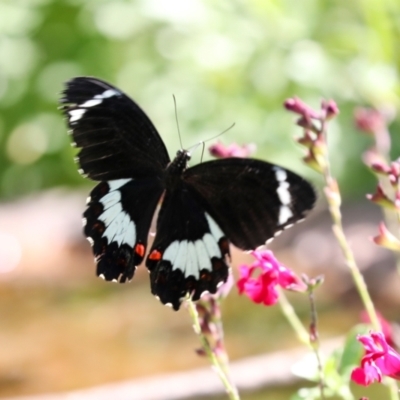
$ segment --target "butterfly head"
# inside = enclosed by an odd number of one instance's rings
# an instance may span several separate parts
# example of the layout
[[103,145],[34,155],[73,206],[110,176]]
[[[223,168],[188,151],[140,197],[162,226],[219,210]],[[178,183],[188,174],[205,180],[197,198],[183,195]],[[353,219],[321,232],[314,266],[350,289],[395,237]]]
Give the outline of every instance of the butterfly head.
[[188,161],[190,160],[191,156],[189,152],[185,150],[178,150],[175,157],[166,169],[166,180],[167,186],[173,187],[181,180],[181,176],[188,167]]
[[177,151],[175,159],[173,160],[171,164],[175,165],[178,170],[184,171],[188,166],[188,162],[189,162],[191,158],[191,154],[188,150],[179,150]]

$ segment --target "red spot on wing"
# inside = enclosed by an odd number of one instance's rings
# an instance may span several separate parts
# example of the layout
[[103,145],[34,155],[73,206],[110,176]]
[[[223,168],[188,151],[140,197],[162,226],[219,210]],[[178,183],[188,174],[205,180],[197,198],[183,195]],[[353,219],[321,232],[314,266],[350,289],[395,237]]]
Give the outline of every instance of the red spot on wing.
[[145,253],[145,246],[142,244],[138,243],[135,247],[135,252],[138,256],[143,257]]
[[155,249],[156,250],[154,250],[149,254],[148,259],[153,261],[157,261],[161,260],[162,255],[161,252]]

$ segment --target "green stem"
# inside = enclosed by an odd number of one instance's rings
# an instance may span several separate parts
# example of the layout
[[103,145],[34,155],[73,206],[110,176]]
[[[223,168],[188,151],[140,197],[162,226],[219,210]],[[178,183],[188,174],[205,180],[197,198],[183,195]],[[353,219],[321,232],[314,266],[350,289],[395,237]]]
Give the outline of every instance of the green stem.
[[282,311],[289,323],[295,331],[300,342],[306,345],[312,350],[312,346],[310,343],[309,333],[300,320],[297,315],[293,307],[289,302],[286,296],[283,291],[279,289],[279,294],[278,301],[281,307]]
[[227,368],[227,364],[219,359],[214,352],[207,338],[201,330],[201,327],[197,310],[195,305],[191,299],[187,299],[188,309],[193,322],[193,326],[195,333],[199,336],[202,347],[223,384],[227,392],[229,399],[234,400],[240,400],[240,398],[237,389],[232,384],[228,377]]
[[323,366],[320,355],[320,344],[318,336],[317,316],[317,312],[315,303],[314,292],[314,287],[309,284],[308,292],[309,296],[310,308],[311,312],[310,333],[310,343],[312,347],[317,361],[319,377],[319,382],[320,396],[322,400],[325,400],[324,388],[325,386],[325,376]]
[[[341,248],[347,265],[352,275],[353,280],[367,312],[374,330],[381,331],[381,327],[374,305],[370,296],[364,279],[356,263],[354,255],[347,241],[344,231],[342,221],[342,216],[340,208],[341,200],[341,196],[340,191],[336,183],[331,174],[328,150],[328,146],[326,146],[326,151],[324,159],[325,163],[323,174],[327,188],[328,193],[326,197],[329,205],[329,209],[333,223],[333,231]],[[325,143],[327,143],[326,138],[326,125],[323,121],[321,128],[321,132],[325,138]]]

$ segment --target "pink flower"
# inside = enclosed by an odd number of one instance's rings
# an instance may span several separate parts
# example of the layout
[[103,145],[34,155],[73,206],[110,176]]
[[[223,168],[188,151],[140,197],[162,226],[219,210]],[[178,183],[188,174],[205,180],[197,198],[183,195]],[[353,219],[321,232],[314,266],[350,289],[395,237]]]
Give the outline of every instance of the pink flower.
[[356,384],[367,386],[375,381],[381,382],[383,375],[400,380],[400,356],[386,341],[382,332],[372,332],[368,335],[358,335],[357,339],[362,343],[365,349],[365,354],[362,358],[361,363],[361,367],[357,367],[352,371],[351,378]]
[[[393,329],[391,323],[385,319],[379,311],[376,311],[377,317],[381,326],[381,330],[384,336],[385,340],[390,346],[394,346],[393,333]],[[368,314],[364,309],[361,313],[361,314],[360,318],[363,323],[367,323],[370,324],[371,322],[370,318]]]
[[237,283],[240,294],[244,293],[255,303],[262,303],[265,305],[272,305],[276,303],[278,298],[278,293],[275,286],[279,285],[286,289],[290,289],[303,288],[297,276],[289,269],[278,262],[271,251],[265,250],[261,250],[250,253],[257,259],[251,266],[244,265],[239,267],[240,277]]
[[329,100],[323,100],[321,104],[321,108],[324,112],[325,114],[325,118],[329,119],[333,118],[339,114],[339,109],[335,101],[331,99]]
[[254,153],[256,149],[255,144],[247,144],[241,146],[235,143],[233,143],[227,146],[223,145],[220,141],[218,143],[209,147],[209,151],[211,155],[218,158],[237,157],[244,158],[248,157]]

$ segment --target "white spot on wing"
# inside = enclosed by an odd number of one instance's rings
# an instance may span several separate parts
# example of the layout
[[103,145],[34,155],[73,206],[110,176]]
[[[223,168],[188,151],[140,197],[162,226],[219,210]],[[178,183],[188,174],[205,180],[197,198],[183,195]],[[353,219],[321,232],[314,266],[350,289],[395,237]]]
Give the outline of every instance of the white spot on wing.
[[110,224],[110,227],[106,230],[105,234],[107,234],[107,230],[113,225],[115,226],[115,236],[113,237],[113,241],[118,242],[116,243],[120,246],[124,240],[126,228],[129,223],[130,220],[129,215],[124,212],[121,212],[114,220],[112,224]]
[[217,224],[210,215],[206,213],[205,215],[208,222],[208,223],[212,236],[216,239],[217,243],[224,235],[222,231]]
[[199,279],[199,273],[200,269],[211,269],[211,262],[205,245],[201,240],[197,240],[195,243],[185,240],[181,241],[175,241],[170,244],[164,252],[163,259],[171,262],[173,269],[180,269],[185,277],[193,276],[195,279]]
[[109,98],[113,96],[117,96],[121,93],[113,89],[109,89],[107,90],[101,94],[100,95],[96,95],[95,98],[100,98],[104,99]]
[[129,216],[128,216],[130,221],[129,224],[125,230],[125,235],[124,242],[131,246],[131,248],[136,241],[136,230],[133,221],[131,221]]
[[188,243],[187,239],[179,242],[179,247],[175,260],[173,264],[173,269],[179,269],[184,272],[185,277],[186,276],[187,256],[187,249]]
[[207,252],[210,258],[215,257],[220,258],[222,255],[219,247],[216,241],[213,236],[209,233],[206,233],[203,238],[203,243],[204,243],[207,250]]
[[123,222],[125,214],[124,212],[119,212],[121,213],[116,214],[114,218],[109,222],[111,223],[106,224],[107,228],[103,234],[103,236],[106,236],[108,240],[108,244],[115,240],[120,246],[122,240],[121,235],[121,227],[123,224]]
[[95,95],[93,98],[79,105],[79,107],[88,108],[93,107],[102,103],[103,100],[110,97],[120,95],[120,92],[117,91],[113,89],[109,89],[100,94]]
[[132,179],[128,178],[127,179],[123,179],[113,180],[107,182],[109,186],[111,192],[118,189],[124,185]]
[[289,207],[285,205],[283,205],[280,207],[279,216],[279,221],[278,219],[279,225],[281,225],[288,221],[291,216],[292,218],[293,214]]
[[89,100],[84,103],[80,105],[80,107],[87,108],[89,108],[98,105],[102,103],[102,99],[94,99],[96,98]]
[[76,109],[70,110],[68,112],[70,116],[69,122],[71,123],[74,122],[78,121],[83,116],[86,111],[85,109],[79,109],[80,108]]
[[187,260],[185,272],[185,276],[194,276],[195,279],[199,279],[199,271],[197,259],[197,255],[195,246],[193,242],[189,242],[188,244],[187,253]]
[[163,258],[164,259],[171,262],[172,265],[174,265],[174,262],[176,258],[178,250],[179,250],[179,241],[174,241],[168,246],[164,253]]
[[282,204],[279,211],[278,222],[280,226],[285,223],[293,216],[293,212],[291,210],[289,206],[291,202],[291,196],[289,190],[289,184],[286,179],[287,179],[287,175],[286,171],[279,167],[275,166],[274,169],[276,178],[278,182],[277,193],[279,199]]
[[199,239],[194,242],[185,240],[172,242],[166,249],[163,255],[164,260],[171,262],[172,268],[181,270],[185,277],[193,276],[195,279],[199,279],[200,270],[205,269],[211,271],[212,267],[211,261],[212,257],[221,258],[222,254],[217,242],[224,234],[212,218],[207,213],[206,215],[211,233],[206,232],[202,239]]
[[[135,226],[129,215],[126,212],[122,211],[116,215],[109,224],[106,224],[107,227],[103,235],[107,237],[108,243],[115,242],[120,246],[125,243],[132,247],[136,240],[136,231]],[[107,219],[112,217],[111,216],[107,216]],[[117,206],[112,206],[115,207],[117,210]]]
[[100,199],[101,204],[102,203],[104,211],[105,210],[116,204],[120,202],[121,198],[121,194],[120,191],[116,190],[108,193]]
[[197,255],[197,259],[199,268],[199,270],[204,269],[212,270],[211,269],[212,267],[210,258],[209,258],[207,250],[205,245],[202,240],[198,239],[200,240],[196,240],[195,245]]
[[122,212],[122,207],[120,203],[118,203],[110,207],[102,213],[99,217],[100,220],[103,221],[106,226],[109,226],[112,221],[116,218],[116,216]]

